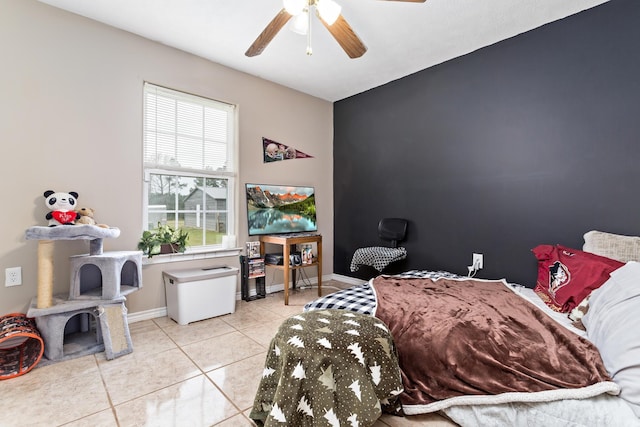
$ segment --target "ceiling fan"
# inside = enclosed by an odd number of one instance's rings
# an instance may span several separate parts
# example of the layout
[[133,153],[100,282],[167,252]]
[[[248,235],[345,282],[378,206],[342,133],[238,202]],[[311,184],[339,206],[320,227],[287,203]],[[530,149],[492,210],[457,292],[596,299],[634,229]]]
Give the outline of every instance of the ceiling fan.
[[[367,48],[341,14],[341,7],[333,0],[283,0],[283,9],[274,17],[245,53],[249,57],[260,55],[275,36],[291,18],[295,17],[292,28],[293,31],[307,35],[307,54],[311,55],[310,31],[311,27],[311,11],[313,7],[318,18],[350,58],[358,58],[366,52]],[[390,1],[422,3],[427,0],[384,0]]]

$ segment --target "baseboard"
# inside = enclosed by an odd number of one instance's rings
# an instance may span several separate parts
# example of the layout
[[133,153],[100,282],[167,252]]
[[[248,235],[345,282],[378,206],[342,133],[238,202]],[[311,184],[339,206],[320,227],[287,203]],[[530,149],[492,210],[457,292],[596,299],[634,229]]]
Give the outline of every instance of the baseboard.
[[[367,280],[351,277],[333,273],[330,278],[334,280],[342,282],[353,285],[359,285],[363,283],[367,282]],[[324,277],[323,275],[323,279],[324,281]]]
[[[127,320],[129,324],[133,323],[167,316],[167,306],[153,309],[127,314]],[[334,280],[353,285],[358,285],[364,282],[364,280],[337,274],[322,275],[323,283],[330,280]],[[272,293],[279,292],[284,290],[283,282],[266,287],[266,293]],[[312,285],[317,284],[317,277],[309,277],[309,281]],[[241,293],[237,291],[236,296],[237,301],[241,300]],[[255,288],[250,291],[250,296],[256,295]]]
[[129,324],[146,320],[163,317],[167,317],[167,307],[162,307],[149,310],[132,313],[128,313],[127,320]]
[[[363,282],[362,280],[333,274],[332,274],[322,276],[323,284],[324,289],[324,283],[330,280],[336,280],[344,282],[353,285],[360,284]],[[265,290],[267,294],[273,293],[280,292],[284,290],[284,283],[279,283],[277,284],[273,284],[269,286],[266,286]],[[317,277],[313,276],[308,278],[308,283],[311,283],[312,286],[317,284]],[[256,294],[255,287],[249,291],[249,296],[253,296]],[[236,295],[236,300],[241,300],[241,294],[239,291]],[[328,288],[339,290],[340,288],[329,286]],[[306,285],[298,283],[299,288],[303,287]]]

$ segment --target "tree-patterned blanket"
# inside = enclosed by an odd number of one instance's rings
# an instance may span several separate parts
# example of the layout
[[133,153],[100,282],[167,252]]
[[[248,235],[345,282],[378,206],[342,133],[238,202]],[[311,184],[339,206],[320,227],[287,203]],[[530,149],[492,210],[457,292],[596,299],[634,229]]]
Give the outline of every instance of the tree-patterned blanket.
[[262,377],[250,416],[258,425],[273,426],[371,426],[381,414],[381,405],[393,400],[403,390],[395,347],[388,329],[381,321],[371,316],[338,310],[316,310],[296,315],[284,321],[270,345]]

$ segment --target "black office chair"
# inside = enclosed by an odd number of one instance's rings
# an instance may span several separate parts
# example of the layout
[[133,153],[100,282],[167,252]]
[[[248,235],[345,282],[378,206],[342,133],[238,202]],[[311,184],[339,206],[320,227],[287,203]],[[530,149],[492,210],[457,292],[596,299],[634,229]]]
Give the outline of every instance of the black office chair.
[[406,219],[396,218],[382,218],[378,225],[378,234],[381,239],[390,243],[391,247],[385,246],[379,246],[360,248],[355,251],[351,263],[350,268],[352,272],[357,271],[362,265],[371,266],[381,273],[389,264],[406,258],[407,252],[404,247],[398,247],[398,243],[402,242],[406,237],[408,222]]

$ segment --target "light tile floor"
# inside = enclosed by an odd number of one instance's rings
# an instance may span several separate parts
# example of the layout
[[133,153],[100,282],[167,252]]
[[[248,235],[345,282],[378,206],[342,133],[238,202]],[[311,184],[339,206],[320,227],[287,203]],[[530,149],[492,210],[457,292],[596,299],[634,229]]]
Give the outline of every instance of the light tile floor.
[[[22,376],[0,382],[0,427],[44,426],[93,427],[127,427],[131,426],[178,427],[218,426],[222,427],[253,426],[248,416],[261,375],[268,345],[283,320],[302,311],[303,305],[317,297],[317,288],[290,290],[289,306],[284,305],[283,292],[270,294],[264,299],[249,302],[237,301],[235,313],[180,326],[168,317],[132,323],[130,328],[134,349],[133,353],[109,361],[100,353],[39,367]],[[394,427],[421,426],[442,427],[455,425],[436,415],[401,418],[384,415],[373,427]],[[350,285],[334,281],[323,282],[323,295]]]

